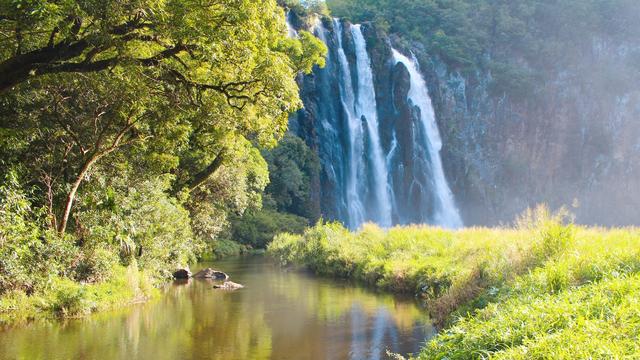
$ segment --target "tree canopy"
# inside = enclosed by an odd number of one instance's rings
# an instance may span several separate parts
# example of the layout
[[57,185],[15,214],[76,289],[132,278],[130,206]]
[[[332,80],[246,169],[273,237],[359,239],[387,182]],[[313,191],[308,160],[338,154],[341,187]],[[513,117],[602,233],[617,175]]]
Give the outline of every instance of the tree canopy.
[[[273,147],[285,133],[289,114],[301,107],[295,75],[310,71],[315,64],[323,66],[326,47],[310,34],[302,31],[297,39],[288,39],[283,10],[274,0],[73,0],[0,0],[0,159],[0,175],[5,178],[11,174],[15,186],[5,191],[20,191],[33,207],[42,210],[43,226],[56,230],[60,237],[73,236],[81,248],[89,243],[102,243],[120,247],[120,254],[137,255],[141,259],[150,256],[161,263],[184,262],[185,257],[175,254],[195,252],[199,247],[196,242],[213,241],[226,223],[227,213],[241,214],[248,206],[260,206],[262,192],[268,182],[267,166],[259,149]],[[176,235],[161,229],[174,217]],[[166,255],[154,254],[165,247]],[[140,205],[149,209],[138,213]]]

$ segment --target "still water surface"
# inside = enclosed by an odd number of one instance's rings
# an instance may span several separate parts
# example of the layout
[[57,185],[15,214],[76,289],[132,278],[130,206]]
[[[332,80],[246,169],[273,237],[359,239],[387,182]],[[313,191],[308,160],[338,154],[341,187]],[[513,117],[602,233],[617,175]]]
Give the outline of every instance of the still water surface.
[[425,312],[411,299],[403,299],[386,294],[382,294],[348,283],[319,278],[303,272],[285,271],[264,256],[252,256],[199,264],[193,271],[207,266],[227,272],[233,281],[244,284],[246,288],[231,292],[212,289],[212,283],[205,280],[193,280],[168,286],[161,298],[145,304],[136,305],[120,311],[97,314],[87,318],[62,322],[37,323],[0,331],[0,359],[268,359],[387,359],[387,350],[404,355],[417,352],[426,339],[432,336],[434,331]]

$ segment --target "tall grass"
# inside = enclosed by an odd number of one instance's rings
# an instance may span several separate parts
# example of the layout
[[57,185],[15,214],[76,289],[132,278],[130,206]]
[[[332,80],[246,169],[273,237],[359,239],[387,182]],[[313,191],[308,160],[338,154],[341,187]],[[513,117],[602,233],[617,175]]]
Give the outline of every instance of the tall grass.
[[24,291],[17,290],[6,293],[0,299],[0,325],[18,323],[35,319],[52,318],[67,318],[80,317],[95,312],[116,308],[147,299],[157,294],[158,290],[154,286],[152,277],[134,266],[125,267],[119,266],[113,270],[113,274],[108,280],[97,283],[81,283],[62,277],[53,278],[49,284],[35,293],[27,295]]
[[442,332],[425,346],[420,359],[477,359],[492,358],[517,359],[640,358],[640,230],[589,228],[573,225],[565,213],[553,215],[542,207],[522,215],[513,228],[472,228],[455,231],[423,226],[398,227],[386,230],[368,224],[357,232],[351,233],[338,224],[323,224],[310,229],[302,236],[279,235],[268,250],[286,264],[294,263],[307,266],[320,274],[358,279],[387,290],[412,293],[424,298],[436,323],[443,328]]

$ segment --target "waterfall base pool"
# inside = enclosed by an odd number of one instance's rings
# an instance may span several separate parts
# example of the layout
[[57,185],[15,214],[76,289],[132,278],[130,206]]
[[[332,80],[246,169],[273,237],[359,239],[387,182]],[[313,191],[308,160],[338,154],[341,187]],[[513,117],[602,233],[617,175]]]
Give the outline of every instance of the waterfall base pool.
[[243,284],[246,288],[231,292],[212,288],[213,282],[195,279],[170,284],[161,298],[145,304],[135,305],[116,312],[100,313],[83,319],[54,322],[37,322],[0,331],[0,359],[284,359],[387,359],[387,351],[402,354],[417,353],[426,340],[435,333],[426,312],[412,299],[404,299],[389,294],[379,293],[349,283],[320,278],[303,272],[284,270],[264,256],[251,256],[199,264],[193,270],[209,266],[227,272],[233,281]]

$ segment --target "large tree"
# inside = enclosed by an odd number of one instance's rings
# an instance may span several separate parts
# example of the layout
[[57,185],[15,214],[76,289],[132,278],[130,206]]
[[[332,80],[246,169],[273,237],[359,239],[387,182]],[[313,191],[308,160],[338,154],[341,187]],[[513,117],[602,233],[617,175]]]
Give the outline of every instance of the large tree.
[[149,171],[170,172],[176,175],[175,194],[197,190],[222,166],[245,156],[247,142],[255,146],[273,145],[285,132],[288,114],[301,106],[294,77],[298,71],[310,71],[313,64],[321,63],[325,47],[308,33],[297,39],[287,39],[283,13],[274,0],[99,0],[3,0],[0,5],[0,99],[3,103],[0,121],[3,137],[14,137],[13,145],[2,152],[24,167],[48,199],[52,222],[60,233],[65,232],[79,187],[97,163],[118,150],[127,149],[127,166],[137,165]]

